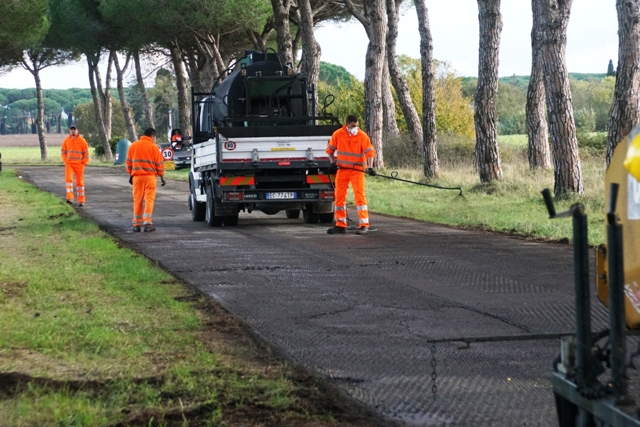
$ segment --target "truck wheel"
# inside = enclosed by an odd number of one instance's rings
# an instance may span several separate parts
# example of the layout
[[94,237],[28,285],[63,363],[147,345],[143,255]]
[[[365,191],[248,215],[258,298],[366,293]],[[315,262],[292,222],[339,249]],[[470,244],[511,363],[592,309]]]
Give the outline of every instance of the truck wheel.
[[207,209],[206,203],[198,202],[194,194],[191,194],[189,198],[189,203],[191,208],[192,220],[195,222],[201,222],[205,220],[206,214],[206,207]]
[[318,222],[318,214],[314,213],[313,210],[313,206],[311,203],[307,203],[309,204],[306,204],[306,208],[303,212],[303,218],[305,223],[310,224],[314,224]]
[[289,219],[298,219],[300,216],[300,210],[298,209],[288,209],[290,210],[286,210],[286,217]]
[[209,226],[214,227],[220,227],[223,222],[223,216],[215,216],[215,200],[213,194],[212,185],[207,185],[206,192],[206,199],[205,220]]
[[227,226],[236,226],[238,223],[239,218],[239,214],[237,213],[234,215],[227,215],[223,217],[224,219],[224,225]]
[[322,223],[332,223],[334,219],[334,213],[332,212],[328,213],[324,213],[318,214],[319,216],[319,222]]

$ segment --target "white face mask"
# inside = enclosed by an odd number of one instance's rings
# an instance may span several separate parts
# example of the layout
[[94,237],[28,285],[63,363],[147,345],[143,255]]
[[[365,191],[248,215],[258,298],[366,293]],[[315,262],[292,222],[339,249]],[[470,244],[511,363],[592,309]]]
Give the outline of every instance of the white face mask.
[[356,127],[352,127],[354,128],[347,128],[348,132],[352,135],[356,135],[358,131],[358,128]]

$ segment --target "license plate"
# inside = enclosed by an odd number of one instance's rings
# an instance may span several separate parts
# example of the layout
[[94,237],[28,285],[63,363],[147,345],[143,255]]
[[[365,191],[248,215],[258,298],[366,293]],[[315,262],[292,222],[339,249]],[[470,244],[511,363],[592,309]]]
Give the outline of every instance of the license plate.
[[296,193],[294,192],[272,192],[270,193],[266,193],[266,198],[271,200],[272,199],[295,199],[296,197]]

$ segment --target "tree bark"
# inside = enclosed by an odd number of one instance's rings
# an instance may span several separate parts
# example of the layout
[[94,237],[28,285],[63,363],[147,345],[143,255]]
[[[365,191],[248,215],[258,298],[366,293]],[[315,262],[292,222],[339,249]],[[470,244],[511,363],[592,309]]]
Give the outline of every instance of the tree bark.
[[545,103],[544,73],[543,68],[542,45],[542,34],[540,24],[540,17],[541,13],[539,1],[532,0],[533,24],[531,35],[532,51],[532,66],[526,104],[526,124],[528,139],[528,157],[530,169],[550,169],[551,163],[548,139],[548,126],[546,118]]
[[617,0],[616,4],[619,27],[618,33],[619,39],[619,48],[617,74],[613,103],[610,111],[606,163],[608,167],[616,147],[640,121],[640,0]]
[[46,137],[44,119],[44,99],[40,75],[38,68],[34,68],[33,74],[36,84],[37,106],[37,110],[36,124],[39,140],[41,155],[41,161],[48,161],[48,150],[46,141]]
[[376,151],[373,167],[384,167],[383,150],[383,87],[382,82],[386,43],[387,27],[385,17],[385,0],[372,0],[367,3],[363,14],[357,11],[351,0],[344,0],[350,12],[363,24],[369,40],[365,62],[365,73],[364,90],[365,98],[364,107],[365,131],[369,136]]
[[583,195],[584,191],[573,111],[568,72],[566,65],[566,33],[569,19],[572,0],[536,0],[541,2],[542,49],[544,72],[544,83],[546,94],[549,122],[549,131],[551,140],[554,166],[554,191],[557,196],[572,192]]
[[283,64],[291,63],[292,69],[295,67],[293,55],[293,44],[291,34],[289,14],[292,0],[271,0],[271,2],[274,14],[274,25],[276,32],[276,40],[279,52],[278,53]]
[[114,64],[117,76],[117,89],[119,96],[126,126],[127,138],[132,142],[137,140],[137,137],[132,110],[126,98],[124,87],[124,74],[125,74],[130,62],[130,56],[128,55],[124,65],[121,69],[117,55],[114,56]]
[[[410,95],[408,85],[401,72],[396,60],[396,51],[398,32],[398,23],[399,19],[398,10],[400,1],[396,0],[387,0],[388,31],[386,43],[386,52],[390,78],[395,89],[399,104],[405,119],[414,150],[415,154],[422,154],[423,150],[423,131],[419,116]],[[420,12],[425,14],[420,19],[425,19],[427,23],[427,32],[429,31],[428,24],[428,19],[426,7],[422,1],[418,0],[422,5],[416,5],[416,10],[421,6],[425,8]]]
[[300,13],[299,26],[302,37],[302,48],[303,52],[302,71],[307,77],[308,89],[314,88],[312,100],[311,98],[312,111],[317,111],[317,85],[319,77],[321,52],[321,48],[314,35],[314,15],[311,7],[310,0],[299,0],[299,15]]
[[419,24],[420,44],[421,66],[422,88],[423,102],[422,106],[423,134],[422,141],[424,161],[423,171],[426,178],[430,179],[439,175],[439,165],[437,153],[436,125],[435,104],[435,72],[433,64],[433,45],[429,21],[428,11],[425,0],[415,0],[415,5]]
[[105,159],[109,163],[113,159],[109,139],[106,135],[105,125],[103,119],[103,108],[101,99],[99,93],[98,84],[100,81],[100,77],[98,69],[99,55],[98,55],[92,60],[88,54],[87,59],[91,92],[94,106],[94,112],[96,117],[98,130],[98,135],[103,147]]
[[474,117],[476,136],[475,156],[481,182],[489,182],[502,178],[502,173],[497,140],[496,111],[498,83],[499,49],[502,21],[500,11],[500,0],[478,0],[480,36],[478,83],[475,98],[475,113]]
[[170,48],[170,52],[176,78],[176,83],[178,95],[179,124],[183,136],[191,135],[191,107],[189,87],[183,66],[181,53],[175,41]]
[[139,91],[140,91],[143,103],[144,125],[145,128],[155,128],[153,110],[151,103],[148,97],[142,74],[139,52],[135,51],[133,54],[134,61],[136,73],[136,78]]
[[397,125],[397,117],[395,107],[395,103],[391,89],[390,73],[387,58],[383,58],[382,92],[383,94],[383,134],[384,138],[396,138],[400,136],[400,131]]

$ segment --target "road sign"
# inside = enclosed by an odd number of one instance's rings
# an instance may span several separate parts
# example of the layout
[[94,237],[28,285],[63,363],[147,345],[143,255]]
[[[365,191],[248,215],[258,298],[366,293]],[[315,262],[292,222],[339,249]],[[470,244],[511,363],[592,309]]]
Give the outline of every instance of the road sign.
[[173,160],[174,156],[174,152],[172,148],[171,147],[167,147],[162,149],[162,155],[164,160],[167,161]]
[[171,161],[165,161],[164,163],[164,167],[165,171],[170,170],[175,170],[175,163],[172,159]]

